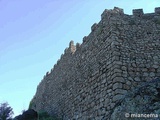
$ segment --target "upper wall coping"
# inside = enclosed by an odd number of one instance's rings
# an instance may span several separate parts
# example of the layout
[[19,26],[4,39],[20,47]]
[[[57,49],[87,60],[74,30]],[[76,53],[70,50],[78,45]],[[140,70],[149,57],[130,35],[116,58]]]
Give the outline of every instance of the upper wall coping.
[[[53,70],[57,65],[61,59],[62,59],[64,55],[69,53],[70,54],[74,54],[76,50],[78,50],[81,46],[81,44],[80,43],[76,43],[76,45],[74,45],[74,41],[72,39],[69,44],[69,48],[68,46],[64,51],[64,54],[62,54],[60,59],[57,62],[51,70],[50,72],[47,72],[45,76],[48,76]],[[141,17],[145,18],[146,15],[148,19],[149,15],[151,17],[155,16],[153,15],[158,16],[156,15],[160,16],[160,7],[156,7],[154,10],[154,13],[148,13],[144,14],[143,9],[133,9],[132,11],[132,15],[130,15],[128,16]],[[116,16],[116,15],[121,16],[126,15],[128,14],[124,14],[124,10],[122,8],[114,7],[114,9],[105,9],[101,15],[101,21],[106,16],[110,14],[112,14]],[[95,22],[91,27],[91,32],[94,32],[98,26],[97,22],[96,24]],[[84,45],[87,40],[88,40],[86,35],[85,37],[84,35],[83,40]]]

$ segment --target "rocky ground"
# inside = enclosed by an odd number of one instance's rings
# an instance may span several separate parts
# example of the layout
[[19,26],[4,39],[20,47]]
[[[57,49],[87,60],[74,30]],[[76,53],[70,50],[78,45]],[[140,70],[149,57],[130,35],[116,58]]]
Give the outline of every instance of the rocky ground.
[[111,117],[110,119],[113,120],[150,120],[160,120],[160,79],[157,79],[153,80],[144,84],[137,88],[138,89],[133,90],[129,93],[122,99],[118,102],[117,103],[115,107],[112,112]]

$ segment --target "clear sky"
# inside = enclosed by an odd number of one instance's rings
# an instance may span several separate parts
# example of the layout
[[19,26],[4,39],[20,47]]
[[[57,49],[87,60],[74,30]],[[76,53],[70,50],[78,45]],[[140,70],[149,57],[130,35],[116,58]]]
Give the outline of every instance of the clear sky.
[[145,13],[154,12],[154,7],[160,7],[160,3],[159,0],[96,0],[0,0],[0,102],[7,101],[14,111],[15,115],[20,114],[22,110],[27,109],[30,101],[34,95],[36,91],[37,86],[47,71],[49,71],[60,57],[66,47],[68,47],[70,40],[74,40],[76,44],[76,42],[82,43],[82,38],[90,33],[90,28],[95,22],[99,22],[101,17],[101,13],[106,9],[111,9],[115,6],[123,8],[125,13],[132,14],[132,9],[139,8],[143,8]]

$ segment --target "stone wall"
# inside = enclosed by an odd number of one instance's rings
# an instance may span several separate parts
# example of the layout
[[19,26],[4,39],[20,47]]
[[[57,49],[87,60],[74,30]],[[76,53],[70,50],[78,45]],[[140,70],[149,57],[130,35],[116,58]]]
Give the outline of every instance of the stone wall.
[[74,119],[85,120],[90,119],[101,120],[105,120],[110,117],[111,113],[110,113],[113,108],[118,100],[122,98],[128,91],[135,88],[141,83],[143,83],[157,77],[160,77],[160,44],[160,8],[155,8],[155,13],[144,14],[142,9],[137,9],[133,10],[133,15],[124,14],[123,9],[122,9],[116,7],[112,10],[106,10],[102,13],[100,22],[97,24],[96,22],[91,28],[91,33],[83,38],[83,43],[74,45],[73,41],[71,41],[68,49],[67,47],[64,53],[50,72],[47,72],[43,79],[40,83],[37,88],[37,92],[32,100],[33,106],[31,107],[38,111],[42,110],[46,111],[52,115],[57,115],[61,117],[65,120]]

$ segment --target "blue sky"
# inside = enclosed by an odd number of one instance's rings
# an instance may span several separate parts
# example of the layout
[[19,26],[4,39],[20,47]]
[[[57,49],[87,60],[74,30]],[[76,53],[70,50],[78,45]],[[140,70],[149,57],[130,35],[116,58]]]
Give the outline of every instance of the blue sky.
[[157,0],[140,0],[135,2],[135,0],[69,0],[0,0],[0,102],[7,101],[13,109],[15,114],[16,115],[20,114],[22,110],[27,109],[30,101],[34,95],[36,91],[37,86],[47,71],[49,71],[60,57],[66,47],[68,47],[70,40],[74,40],[75,44],[77,42],[82,43],[82,38],[90,33],[90,29],[93,24],[100,21],[101,13],[106,9],[111,9],[115,6],[123,8],[125,13],[132,14],[132,9],[139,8],[143,8],[145,13],[154,12],[154,8],[160,6],[160,2]]

